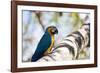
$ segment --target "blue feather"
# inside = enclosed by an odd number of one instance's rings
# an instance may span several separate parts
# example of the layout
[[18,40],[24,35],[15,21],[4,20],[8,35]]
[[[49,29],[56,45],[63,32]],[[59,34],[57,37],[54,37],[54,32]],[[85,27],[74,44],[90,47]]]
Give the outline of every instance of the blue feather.
[[51,36],[49,32],[46,30],[45,34],[44,34],[39,43],[35,52],[32,57],[31,61],[33,62],[38,60],[39,59],[44,55],[45,51],[47,51],[47,50],[50,46],[52,42],[51,40]]

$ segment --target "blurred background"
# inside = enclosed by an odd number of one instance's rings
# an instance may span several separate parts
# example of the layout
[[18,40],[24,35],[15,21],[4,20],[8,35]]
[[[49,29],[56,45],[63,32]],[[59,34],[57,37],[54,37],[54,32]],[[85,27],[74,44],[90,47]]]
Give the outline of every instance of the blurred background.
[[[85,23],[89,22],[89,14],[87,13],[83,13],[69,12],[71,13],[67,12],[49,12],[37,11],[23,10],[22,13],[22,18],[23,30],[22,35],[23,33],[23,50],[22,48],[23,56],[22,58],[24,59],[21,61],[25,62],[29,62],[31,58],[31,57],[34,53],[39,42],[39,41],[42,37],[45,31],[48,26],[56,26],[58,30],[58,35],[55,35],[55,42],[54,46],[55,46],[65,37],[72,32],[77,30]],[[81,53],[79,57],[79,59],[85,59],[89,57],[89,52],[86,48],[85,51],[86,49],[85,53],[83,50]]]

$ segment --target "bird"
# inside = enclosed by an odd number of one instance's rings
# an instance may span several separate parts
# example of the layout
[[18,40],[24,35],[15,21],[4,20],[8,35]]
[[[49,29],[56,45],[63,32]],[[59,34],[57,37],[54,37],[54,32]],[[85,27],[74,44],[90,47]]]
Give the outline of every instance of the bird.
[[55,41],[54,36],[56,34],[58,34],[58,29],[54,26],[51,26],[47,27],[44,34],[40,40],[37,46],[35,53],[32,55],[31,62],[36,62],[38,60],[42,57],[50,53],[54,45],[54,39]]

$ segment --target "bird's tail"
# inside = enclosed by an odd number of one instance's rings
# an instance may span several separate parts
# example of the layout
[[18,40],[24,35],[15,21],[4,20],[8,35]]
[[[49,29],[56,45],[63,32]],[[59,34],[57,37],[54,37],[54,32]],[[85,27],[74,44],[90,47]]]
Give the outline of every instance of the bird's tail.
[[43,56],[40,55],[36,56],[38,55],[33,55],[31,59],[31,62],[35,62],[41,58]]

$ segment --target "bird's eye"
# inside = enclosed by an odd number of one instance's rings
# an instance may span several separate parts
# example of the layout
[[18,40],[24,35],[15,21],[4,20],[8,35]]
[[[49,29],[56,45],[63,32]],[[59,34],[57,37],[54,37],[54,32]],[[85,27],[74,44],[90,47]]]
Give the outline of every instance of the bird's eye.
[[54,33],[56,31],[52,29],[51,32]]

